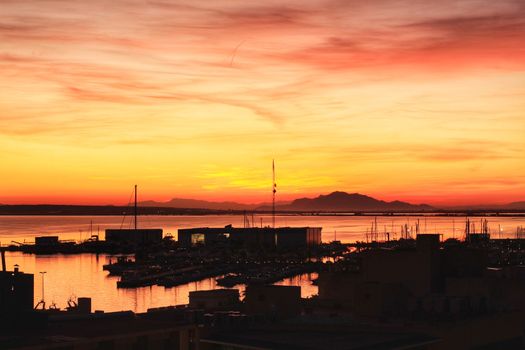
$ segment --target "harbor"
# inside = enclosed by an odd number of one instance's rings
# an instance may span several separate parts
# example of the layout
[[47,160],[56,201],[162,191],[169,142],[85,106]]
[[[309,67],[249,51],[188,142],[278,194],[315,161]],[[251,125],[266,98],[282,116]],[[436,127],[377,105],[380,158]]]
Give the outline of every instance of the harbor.
[[[193,261],[199,254],[186,252],[170,262],[170,269],[161,266],[162,254],[137,266],[134,254],[79,253],[71,254],[30,254],[19,251],[7,251],[8,261],[15,263],[36,274],[46,270],[46,297],[49,303],[65,304],[72,295],[78,295],[86,291],[92,291],[93,305],[99,309],[114,311],[125,310],[144,311],[148,308],[186,303],[188,291],[219,288],[247,281],[256,277],[256,273],[248,274],[237,268],[230,253],[217,256],[209,255],[206,270],[196,263],[189,267],[188,261]],[[413,227],[419,218],[421,230],[425,228],[443,232],[442,240],[464,238],[464,218],[425,217],[410,216],[401,218],[377,217],[377,242],[370,242],[373,218],[328,216],[316,217],[276,216],[277,222],[297,226],[323,226],[323,242],[339,241],[348,249],[362,249],[376,247],[392,247],[401,234],[401,227],[409,222]],[[89,236],[91,229],[119,227],[122,217],[96,217],[88,219],[83,217],[2,217],[4,225],[0,229],[0,237],[4,247],[9,240],[31,243],[36,235],[44,233],[77,242],[80,238],[79,227],[83,228],[82,239]],[[492,229],[493,242],[500,247],[492,256],[497,262],[518,263],[523,260],[520,247],[522,240],[516,238],[518,226],[525,224],[521,217],[511,218],[488,218],[488,224]],[[243,224],[243,216],[231,216],[187,217],[143,216],[141,222],[144,227],[164,227],[164,237],[173,237],[168,240],[175,244],[179,227],[224,227],[231,223]],[[304,296],[317,294],[317,287],[311,283],[316,279],[317,272],[299,271],[298,278],[289,278],[285,271],[273,271],[269,277],[277,276],[285,278],[281,282],[302,286],[302,290],[309,291]],[[152,274],[161,274],[160,278],[147,281],[135,281],[118,288],[117,284],[126,270],[131,271],[130,277]],[[391,242],[382,242],[387,238],[382,234],[386,225],[397,230],[397,234],[392,236]],[[35,281],[35,295],[40,299],[41,281],[38,277]],[[224,258],[228,263],[215,264],[215,260]],[[324,259],[328,261],[336,259],[328,253]],[[104,229],[99,229],[101,242],[104,238]],[[472,222],[480,223],[482,218],[471,218]],[[265,215],[264,222],[270,222],[271,218]],[[368,234],[369,242],[365,242]],[[139,271],[133,275],[133,270]],[[258,277],[264,279],[264,274]]]
[[[33,242],[11,240],[10,244],[0,247],[2,261],[0,310],[8,315],[9,322],[2,320],[3,328],[18,331],[27,326],[35,330],[29,340],[12,332],[4,339],[17,346],[50,341],[45,335],[58,329],[86,337],[82,327],[103,327],[95,333],[99,336],[112,328],[104,338],[85,340],[70,338],[64,341],[78,347],[90,343],[99,347],[134,344],[135,348],[150,348],[162,340],[164,347],[218,349],[224,347],[243,348],[246,340],[238,335],[247,331],[260,340],[251,339],[247,345],[268,341],[268,335],[256,333],[269,325],[283,335],[291,320],[303,333],[309,330],[303,326],[329,314],[343,330],[337,337],[353,337],[346,330],[348,317],[352,319],[352,327],[364,327],[369,332],[377,330],[385,337],[385,322],[422,323],[408,336],[399,329],[385,339],[360,335],[358,340],[372,346],[389,347],[392,341],[407,348],[446,348],[460,341],[473,346],[490,342],[512,347],[522,342],[524,328],[519,325],[481,339],[458,339],[455,331],[441,331],[436,322],[446,326],[463,322],[460,328],[482,330],[478,322],[490,322],[491,327],[500,327],[510,321],[516,322],[525,305],[516,298],[523,294],[522,271],[525,260],[525,226],[517,225],[512,235],[503,238],[502,224],[491,222],[485,217],[460,220],[452,219],[452,238],[439,232],[429,216],[406,217],[396,225],[390,217],[374,217],[363,226],[358,239],[342,243],[340,230],[327,235],[317,220],[315,225],[276,225],[274,184],[271,224],[263,225],[264,217],[242,214],[242,227],[229,224],[218,226],[207,225],[176,228],[176,234],[166,233],[157,221],[149,221],[147,227],[140,226],[136,185],[134,191],[133,215],[126,225],[123,217],[118,228],[108,227],[94,234],[92,220],[86,239],[68,240],[56,235],[36,235]],[[81,285],[95,276],[102,276],[106,288],[121,301],[130,295],[134,303],[131,308],[100,295],[96,285]],[[60,258],[75,259],[90,257],[97,271],[85,276],[81,266],[73,266],[60,262]],[[302,343],[292,334],[274,340],[284,345]],[[173,294],[165,300],[140,300],[147,294]],[[62,282],[73,275],[77,283],[69,284],[69,298],[65,298]],[[119,319],[136,325],[138,331],[119,329]],[[20,257],[36,261],[33,268],[25,261],[18,263]],[[36,264],[40,261],[59,262],[59,266]],[[101,300],[109,302],[108,307],[97,308]],[[333,328],[325,340],[333,343]],[[317,325],[318,331],[332,322]],[[335,343],[337,349],[347,342]],[[59,298],[52,292],[61,290]]]
[[[134,288],[117,288],[117,283],[121,277],[110,275],[108,271],[103,270],[103,266],[111,261],[116,261],[117,257],[112,255],[78,254],[44,256],[42,255],[24,254],[20,252],[6,252],[7,265],[11,269],[16,263],[26,272],[36,274],[34,287],[35,303],[42,298],[42,280],[39,272],[46,271],[44,279],[45,299],[49,305],[53,303],[62,308],[66,307],[69,299],[76,296],[89,295],[92,299],[93,310],[104,310],[108,312],[130,310],[137,312],[145,312],[150,308],[184,304],[188,303],[188,293],[192,291],[222,288],[217,283],[215,278],[206,278],[193,282],[167,288],[163,286],[156,285]],[[278,284],[302,286],[303,297],[307,297],[317,294],[317,287],[310,282],[318,277],[314,274],[305,274],[280,281]],[[245,286],[235,286],[243,291]]]
[[[105,239],[105,229],[121,227],[122,216],[32,216],[17,215],[15,216],[0,216],[0,246],[18,245],[14,241],[24,244],[34,244],[36,236],[58,236],[60,240],[79,242],[89,239],[92,232],[99,235],[100,241]],[[276,214],[276,220],[279,226],[314,227],[323,227],[323,241],[339,240],[344,243],[350,243],[366,240],[366,231],[370,229],[374,216],[327,215],[312,216],[308,215],[282,215]],[[463,236],[466,216],[406,215],[399,216],[385,216],[377,215],[378,231],[384,231],[385,227],[389,232],[393,232],[391,239],[395,239],[401,236],[401,227],[408,223],[412,226],[419,218],[423,231],[439,232],[445,238],[457,238]],[[143,215],[140,223],[141,227],[148,228],[162,227],[164,236],[172,236],[176,241],[178,229],[197,227],[224,227],[228,225],[243,227],[243,215]],[[482,219],[488,219],[490,225],[493,230],[492,238],[516,238],[516,228],[520,226],[525,227],[525,216],[471,216],[471,221],[478,222]],[[271,224],[271,215],[266,213],[256,215],[256,222],[262,219],[264,226]],[[131,227],[128,219],[126,227]]]
[[[223,344],[239,348],[255,342],[275,342],[282,347],[303,342],[296,337],[297,330],[306,334],[315,323],[317,339],[341,349],[347,341],[388,349],[392,343],[415,349],[445,349],[461,343],[469,348],[488,343],[498,344],[510,349],[522,343],[523,328],[520,316],[525,304],[521,301],[525,245],[523,227],[517,227],[515,238],[491,238],[491,227],[486,219],[477,226],[467,218],[461,237],[444,239],[440,233],[422,233],[419,220],[413,227],[405,224],[400,238],[392,239],[384,232],[381,236],[376,219],[365,233],[365,240],[352,243],[331,242],[323,244],[320,227],[236,228],[230,226],[181,229],[177,241],[170,240],[172,246],[155,244],[143,246],[132,255],[107,255],[97,265],[109,279],[116,279],[116,290],[131,294],[154,288],[175,289],[187,296],[183,303],[173,303],[140,311],[116,311],[97,309],[93,301],[99,297],[94,288],[89,296],[70,295],[65,307],[46,297],[44,281],[47,273],[56,273],[52,268],[34,275],[21,270],[17,262],[11,272],[6,268],[15,262],[12,255],[44,259],[71,258],[82,256],[101,258],[100,254],[29,254],[21,252],[2,252],[3,277],[2,290],[12,289],[14,303],[1,306],[14,322],[4,326],[18,330],[22,321],[33,330],[28,340],[14,333],[5,338],[14,344],[31,345],[31,341],[48,342],[55,347],[57,340],[46,337],[49,332],[81,336],[83,341],[71,336],[59,342],[81,346],[85,344],[118,344],[121,348],[133,343],[137,348],[154,346],[159,340],[171,346],[197,344],[199,349],[220,349]],[[38,298],[34,288],[41,277],[42,297],[33,310],[32,305]],[[96,335],[107,334],[104,338],[89,338],[86,328],[97,329]],[[483,333],[474,338],[461,337],[468,329]],[[486,324],[493,330],[505,326],[505,331],[482,332]],[[122,320],[138,329],[118,327]],[[404,327],[414,322],[419,325],[407,332]],[[193,284],[195,288],[190,290],[176,289]],[[210,285],[199,287],[203,277]],[[279,332],[279,339],[272,337],[273,332]],[[246,343],[245,334],[250,334],[250,342]],[[264,349],[274,349],[272,343]],[[146,231],[155,236],[155,230]],[[47,285],[56,283],[47,279]],[[349,332],[348,327],[360,333]]]

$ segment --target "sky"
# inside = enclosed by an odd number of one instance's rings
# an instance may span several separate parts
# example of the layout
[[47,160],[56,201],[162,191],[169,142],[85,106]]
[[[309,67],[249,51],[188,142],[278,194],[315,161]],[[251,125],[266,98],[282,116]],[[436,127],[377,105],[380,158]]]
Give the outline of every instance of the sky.
[[140,199],[167,200],[174,197],[251,202],[271,201],[273,158],[276,164],[277,200],[319,195],[337,190],[367,194],[381,199],[447,205],[525,201],[525,3],[520,0],[433,0],[295,0],[285,1],[213,0],[174,1],[164,0],[0,0],[0,203],[81,203],[90,204],[127,203],[134,184],[139,184]]

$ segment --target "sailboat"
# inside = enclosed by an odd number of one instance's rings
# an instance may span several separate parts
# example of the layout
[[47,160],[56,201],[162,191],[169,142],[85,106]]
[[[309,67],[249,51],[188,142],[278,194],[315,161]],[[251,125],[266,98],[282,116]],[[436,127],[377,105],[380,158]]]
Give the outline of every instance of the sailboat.
[[117,229],[105,229],[105,239],[107,243],[116,245],[129,247],[150,246],[161,242],[163,237],[163,229],[144,229],[138,228],[138,210],[137,199],[138,195],[137,184],[134,187],[134,228],[126,229],[121,228]]

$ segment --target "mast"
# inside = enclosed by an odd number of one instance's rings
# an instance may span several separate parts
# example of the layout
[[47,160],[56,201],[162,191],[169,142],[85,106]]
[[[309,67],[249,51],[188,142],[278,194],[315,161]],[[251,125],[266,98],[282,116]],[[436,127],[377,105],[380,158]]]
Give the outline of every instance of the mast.
[[137,185],[135,185],[134,188],[134,227],[136,231],[137,229]]
[[272,201],[272,227],[275,228],[275,202],[276,190],[275,173],[275,163],[273,159],[272,162],[272,167],[273,185],[272,196],[273,194]]

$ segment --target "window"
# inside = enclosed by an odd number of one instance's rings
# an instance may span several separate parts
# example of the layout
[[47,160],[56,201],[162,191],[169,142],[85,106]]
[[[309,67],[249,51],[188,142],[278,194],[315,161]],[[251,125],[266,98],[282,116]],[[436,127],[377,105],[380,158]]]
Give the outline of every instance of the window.
[[191,235],[191,242],[192,246],[203,244],[205,243],[205,235],[200,233],[196,233]]

